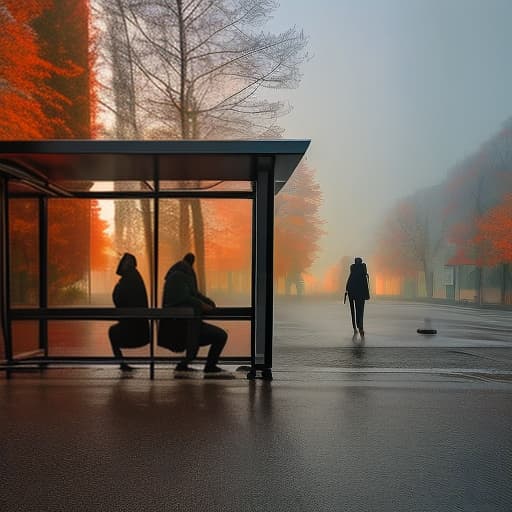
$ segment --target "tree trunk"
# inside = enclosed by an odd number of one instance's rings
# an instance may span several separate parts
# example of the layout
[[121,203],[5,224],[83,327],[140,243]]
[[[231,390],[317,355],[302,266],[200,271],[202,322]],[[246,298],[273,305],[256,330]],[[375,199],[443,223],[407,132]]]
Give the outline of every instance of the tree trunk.
[[182,0],[176,0],[177,7],[179,34],[180,64],[180,113],[181,135],[183,139],[187,139],[190,137],[189,132],[189,111],[187,99],[187,55],[186,32],[185,21],[183,15],[183,9]]
[[483,301],[481,300],[483,299],[482,294],[482,267],[480,266],[476,266],[475,269],[475,282],[476,304],[481,305]]
[[144,238],[146,252],[148,259],[148,267],[151,285],[151,293],[153,290],[153,274],[154,270],[153,261],[153,253],[154,255],[153,247],[152,224],[152,219],[150,203],[150,199],[140,199],[141,213],[143,222]]
[[184,257],[185,253],[191,251],[191,244],[190,221],[189,200],[185,199],[181,199],[179,202],[179,247],[180,257]]
[[431,272],[426,262],[423,262],[423,268],[425,279],[425,285],[427,298],[433,298],[433,272]]
[[[139,128],[137,120],[135,78],[133,52],[129,34],[126,16],[122,2],[117,0],[116,5],[118,12],[109,18],[110,30],[112,36],[112,66],[116,121],[116,137],[120,139],[140,137]],[[129,221],[130,215],[141,215],[144,243],[151,284],[153,276],[153,243],[151,205],[149,199],[141,199],[140,204],[141,208],[139,213],[132,202],[115,201],[115,218],[116,244],[118,248],[122,245],[126,245],[125,232],[126,228],[125,223]],[[114,190],[119,189],[118,184],[114,182]],[[118,34],[122,34],[121,39]]]
[[509,264],[507,263],[503,263],[502,268],[502,274],[500,300],[501,304],[506,304],[507,302],[507,285],[509,269]]
[[198,285],[201,290],[206,293],[205,259],[204,234],[204,224],[202,212],[201,203],[199,199],[194,199],[190,201],[191,205],[193,223],[194,233],[194,242],[197,260],[198,260],[197,268]]
[[[197,116],[193,109],[193,97],[192,86],[188,81],[188,56],[185,20],[183,14],[183,0],[176,0],[178,18],[180,61],[180,119],[182,139],[198,138]],[[199,288],[206,294],[204,231],[204,223],[200,201],[196,199],[180,201],[180,242],[182,249],[190,248],[191,244],[189,213],[191,213],[194,236],[195,253],[197,262],[196,267]],[[181,202],[186,203],[181,206]]]

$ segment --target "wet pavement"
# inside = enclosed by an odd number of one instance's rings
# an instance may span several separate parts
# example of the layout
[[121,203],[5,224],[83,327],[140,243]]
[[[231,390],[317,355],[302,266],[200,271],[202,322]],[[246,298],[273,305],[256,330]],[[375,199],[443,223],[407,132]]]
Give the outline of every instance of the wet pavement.
[[[274,349],[274,382],[247,381],[243,373],[234,371],[232,380],[203,379],[201,371],[189,379],[176,379],[170,366],[159,366],[152,382],[144,366],[127,377],[111,366],[15,372],[8,381],[0,371],[0,511],[6,511],[339,511],[443,511],[510,512],[512,508],[512,345],[510,341],[510,311],[476,312],[470,308],[429,309],[440,334],[433,340],[420,337],[414,331],[426,312],[422,305],[371,304],[368,308],[366,343],[352,340],[349,320],[340,315],[341,303],[276,305],[276,337]],[[470,322],[476,322],[482,329],[475,334]]]
[[[370,301],[366,303],[365,320],[365,339],[361,340],[360,335],[354,340],[348,306],[339,301],[289,300],[279,302],[275,309],[274,367],[283,369],[312,368],[344,368],[465,369],[512,370],[512,311],[484,309],[470,307],[386,301]],[[432,325],[438,332],[435,336],[420,335],[415,331],[425,325],[425,318],[429,318]]]
[[[366,302],[364,324],[367,345],[382,347],[420,347],[424,348],[439,347],[512,347],[512,310],[484,309],[475,307],[406,302],[380,301],[371,300]],[[292,346],[299,350],[303,347],[352,347],[352,330],[349,307],[340,301],[307,299],[301,300],[278,300],[275,307],[275,346]],[[432,327],[438,331],[436,336],[419,335],[416,330],[425,326],[425,319],[429,319]]]
[[320,371],[313,372],[277,371],[273,382],[249,382],[242,377],[233,380],[173,379],[171,369],[159,368],[156,380],[149,381],[145,372],[123,379],[114,368],[49,370],[42,374],[19,373],[0,383],[0,469],[2,476],[0,507],[2,511],[261,511],[448,511],[503,512],[512,510],[512,407],[512,383],[499,376],[490,377],[451,374]]

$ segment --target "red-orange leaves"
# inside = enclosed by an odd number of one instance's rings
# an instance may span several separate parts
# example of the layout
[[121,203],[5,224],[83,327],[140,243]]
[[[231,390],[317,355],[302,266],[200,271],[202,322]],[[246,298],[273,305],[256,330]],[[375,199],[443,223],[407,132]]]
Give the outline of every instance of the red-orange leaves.
[[477,222],[477,234],[475,238],[476,243],[484,245],[486,249],[487,263],[491,264],[512,262],[512,194],[508,194],[503,199],[501,203],[487,211]]
[[285,186],[276,197],[275,210],[275,273],[277,278],[282,277],[290,273],[301,273],[307,270],[314,262],[319,247],[318,243],[324,232],[319,214],[319,209],[322,203],[322,194],[318,183],[316,179],[314,170],[303,164],[299,166]]

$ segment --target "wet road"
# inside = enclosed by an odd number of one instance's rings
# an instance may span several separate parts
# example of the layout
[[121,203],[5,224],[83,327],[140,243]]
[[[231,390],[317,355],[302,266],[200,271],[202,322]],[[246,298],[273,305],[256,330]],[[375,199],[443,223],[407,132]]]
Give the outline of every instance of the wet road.
[[[427,368],[512,370],[512,311],[494,310],[457,306],[379,301],[367,301],[365,316],[365,340],[353,340],[349,308],[340,301],[289,300],[277,302],[275,311],[274,367],[279,368]],[[416,329],[423,327],[425,318],[430,318],[432,327],[439,331],[434,337],[417,334]]]
[[235,511],[439,511],[510,512],[512,508],[512,407],[512,384],[505,379],[433,374],[391,374],[277,371],[273,383],[249,382],[242,378],[230,381],[174,380],[169,369],[158,369],[156,381],[149,381],[146,374],[123,379],[112,368],[91,370],[49,370],[44,375],[16,374],[10,382],[0,381],[0,469],[1,475],[0,510],[5,511]]
[[[176,380],[170,367],[158,366],[154,382],[149,380],[146,367],[125,378],[113,367],[59,369],[16,373],[8,380],[0,373],[0,511],[245,511],[419,511],[510,512],[512,508],[512,344],[510,340],[510,312],[408,304],[370,302],[367,307],[366,342],[352,341],[348,313],[339,302],[316,303],[298,302],[276,304],[274,382],[248,382],[240,372],[234,380],[203,380],[201,372],[192,379]],[[415,330],[427,315],[440,333],[432,339],[419,336]]]

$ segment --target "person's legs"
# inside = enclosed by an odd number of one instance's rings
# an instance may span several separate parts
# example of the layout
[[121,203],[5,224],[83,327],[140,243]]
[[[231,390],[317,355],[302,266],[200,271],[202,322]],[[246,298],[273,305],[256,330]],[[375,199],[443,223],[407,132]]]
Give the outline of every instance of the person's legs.
[[212,369],[216,367],[221,353],[227,341],[228,336],[225,330],[217,326],[203,322],[201,325],[200,340],[199,344],[202,346],[206,345],[210,345],[210,347],[207,358],[205,369]]
[[182,335],[186,337],[187,340],[186,351],[185,355],[177,365],[176,370],[183,371],[195,371],[195,369],[188,366],[195,358],[197,354],[200,345],[204,345],[206,343],[201,343],[201,324],[204,322],[193,322],[187,320]]
[[120,338],[120,324],[118,323],[113,325],[109,329],[109,337],[114,357],[118,359],[122,359],[122,354],[121,350],[119,346]]
[[195,359],[199,346],[210,346],[208,353],[205,369],[210,371],[215,369],[221,353],[227,341],[227,333],[221,328],[211,324],[203,322],[201,322],[199,329],[199,337],[197,345],[189,346],[185,356],[178,365],[176,369],[178,370],[185,371],[192,369],[187,365]]
[[[113,353],[116,359],[122,359],[123,355],[120,347],[122,340],[121,324],[117,323],[109,328],[109,337]],[[130,371],[134,369],[126,363],[122,362],[120,365],[120,369],[124,371]]]
[[364,334],[363,319],[364,321],[364,307],[365,301],[362,299],[358,299],[355,301],[356,309],[357,326],[361,334]]
[[354,305],[355,299],[353,299],[349,297],[349,301],[351,316],[352,324],[354,331],[356,331],[356,327],[355,312]]

